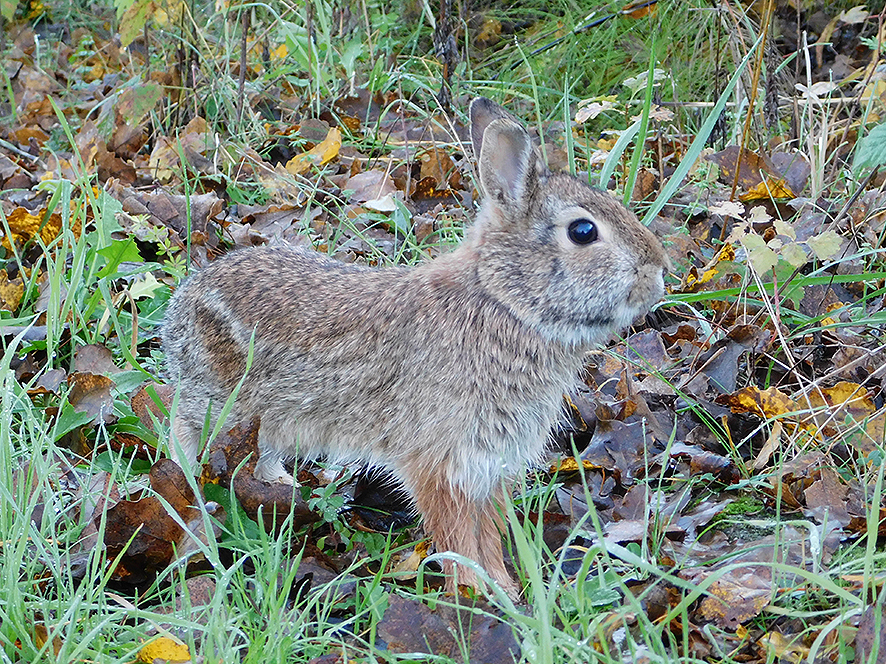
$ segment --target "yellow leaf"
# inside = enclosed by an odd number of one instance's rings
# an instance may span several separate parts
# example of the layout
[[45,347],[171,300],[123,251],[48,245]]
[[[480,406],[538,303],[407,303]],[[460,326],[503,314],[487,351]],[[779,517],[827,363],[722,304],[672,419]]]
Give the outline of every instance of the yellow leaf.
[[744,201],[764,199],[778,199],[783,198],[792,199],[797,197],[783,179],[773,179],[771,180],[765,180],[753,186],[745,193],[739,196],[740,200]]
[[324,140],[309,151],[295,157],[286,164],[286,171],[293,175],[299,175],[307,171],[312,164],[314,164],[322,166],[338,156],[341,145],[341,134],[338,128],[331,128]]
[[[11,239],[19,246],[38,235],[43,243],[47,245],[57,238],[62,228],[62,217],[55,212],[44,221],[44,213],[32,214],[22,207],[17,207],[8,214],[7,219],[11,233]],[[10,238],[3,235],[2,246],[11,251]],[[75,234],[79,234],[79,228],[74,228]]]
[[774,657],[784,662],[801,662],[809,652],[809,648],[805,646],[802,640],[798,635],[794,635],[791,639],[778,632],[769,632],[758,640],[758,644],[774,655]]
[[861,102],[864,104],[868,104],[872,96],[880,99],[883,99],[886,94],[886,81],[882,80],[876,80],[866,86],[861,96]]
[[796,403],[786,394],[774,387],[763,390],[753,386],[749,386],[730,395],[725,399],[726,405],[730,406],[733,412],[737,413],[746,412],[761,415],[767,418],[775,418],[790,413],[798,411]]
[[154,15],[155,20],[161,25],[165,26],[176,25],[180,24],[185,11],[185,6],[183,0],[165,0],[162,7],[158,7]]
[[274,49],[270,51],[271,58],[276,61],[281,61],[285,59],[288,54],[288,48],[285,43],[280,45]]
[[735,247],[731,244],[724,244],[719,253],[717,257],[717,261],[720,262],[724,261],[729,262],[735,261]]
[[810,403],[815,407],[838,405],[842,404],[865,411],[869,414],[876,412],[876,407],[866,388],[856,383],[842,381],[830,388],[820,388],[810,393]]
[[124,48],[129,46],[137,37],[141,35],[148,18],[157,10],[156,6],[152,0],[135,0],[123,13],[119,18],[119,31],[121,44]]
[[165,660],[168,662],[180,662],[182,663],[191,661],[190,654],[187,646],[179,643],[167,637],[160,637],[142,647],[138,655],[137,661],[148,664],[152,663],[157,659]]
[[11,281],[5,269],[0,269],[0,309],[15,312],[18,308],[21,302],[24,292],[24,281],[20,275]]

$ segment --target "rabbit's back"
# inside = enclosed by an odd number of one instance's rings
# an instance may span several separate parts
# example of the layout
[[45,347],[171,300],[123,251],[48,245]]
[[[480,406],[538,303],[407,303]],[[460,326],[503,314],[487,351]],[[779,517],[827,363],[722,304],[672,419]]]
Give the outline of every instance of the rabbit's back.
[[[260,416],[263,430],[276,433],[275,447],[289,456],[325,456],[341,460],[359,460],[390,469],[408,486],[414,473],[402,470],[431,462],[447,467],[450,481],[472,495],[487,495],[503,470],[512,475],[539,458],[561,408],[563,387],[574,382],[578,350],[552,344],[524,325],[480,287],[474,262],[464,260],[465,247],[415,269],[369,269],[345,265],[296,248],[275,247],[243,250],[191,278],[172,299],[163,336],[170,376],[181,385],[179,415],[196,428],[202,425],[211,403],[213,423],[227,398],[246,372],[230,422]],[[254,358],[246,373],[250,344]]]

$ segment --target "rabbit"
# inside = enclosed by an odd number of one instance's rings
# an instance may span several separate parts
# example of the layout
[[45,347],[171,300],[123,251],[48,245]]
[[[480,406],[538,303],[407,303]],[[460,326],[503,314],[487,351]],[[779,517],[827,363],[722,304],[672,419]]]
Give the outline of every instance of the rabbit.
[[[297,457],[363,463],[389,470],[411,497],[438,551],[451,551],[477,562],[504,591],[517,598],[520,591],[505,565],[502,551],[504,486],[542,459],[553,428],[564,413],[564,394],[578,384],[586,352],[645,312],[663,296],[668,260],[660,241],[614,198],[572,176],[547,171],[522,124],[490,99],[478,98],[470,104],[471,139],[483,195],[475,221],[456,248],[416,267],[372,268],[339,262],[310,250],[285,246],[262,246],[235,251],[190,277],[171,297],[161,335],[169,378],[180,386],[180,399],[170,430],[183,462],[194,463],[204,422],[214,425],[224,403],[242,380],[228,423],[260,418],[259,459],[253,475],[267,482],[293,483],[282,461]],[[485,587],[469,566],[457,566],[459,582],[477,589]],[[447,589],[456,590],[453,562],[446,563]],[[251,345],[254,359],[246,372]]]

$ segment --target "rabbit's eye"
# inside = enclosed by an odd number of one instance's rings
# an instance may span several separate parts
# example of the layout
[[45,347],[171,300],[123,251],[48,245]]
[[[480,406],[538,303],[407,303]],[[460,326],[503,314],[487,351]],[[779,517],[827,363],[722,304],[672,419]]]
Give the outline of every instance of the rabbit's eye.
[[596,226],[591,220],[583,218],[572,221],[568,228],[568,236],[571,241],[576,244],[583,245],[590,244],[598,239],[598,234]]

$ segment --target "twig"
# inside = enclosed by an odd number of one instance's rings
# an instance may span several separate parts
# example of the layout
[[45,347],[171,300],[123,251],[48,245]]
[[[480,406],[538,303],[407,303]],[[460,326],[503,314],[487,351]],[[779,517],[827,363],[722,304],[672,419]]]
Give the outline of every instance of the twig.
[[240,66],[238,88],[238,96],[236,116],[238,129],[240,127],[243,112],[245,95],[245,82],[247,62],[247,36],[248,36],[250,8],[243,8],[241,16],[241,49]]

